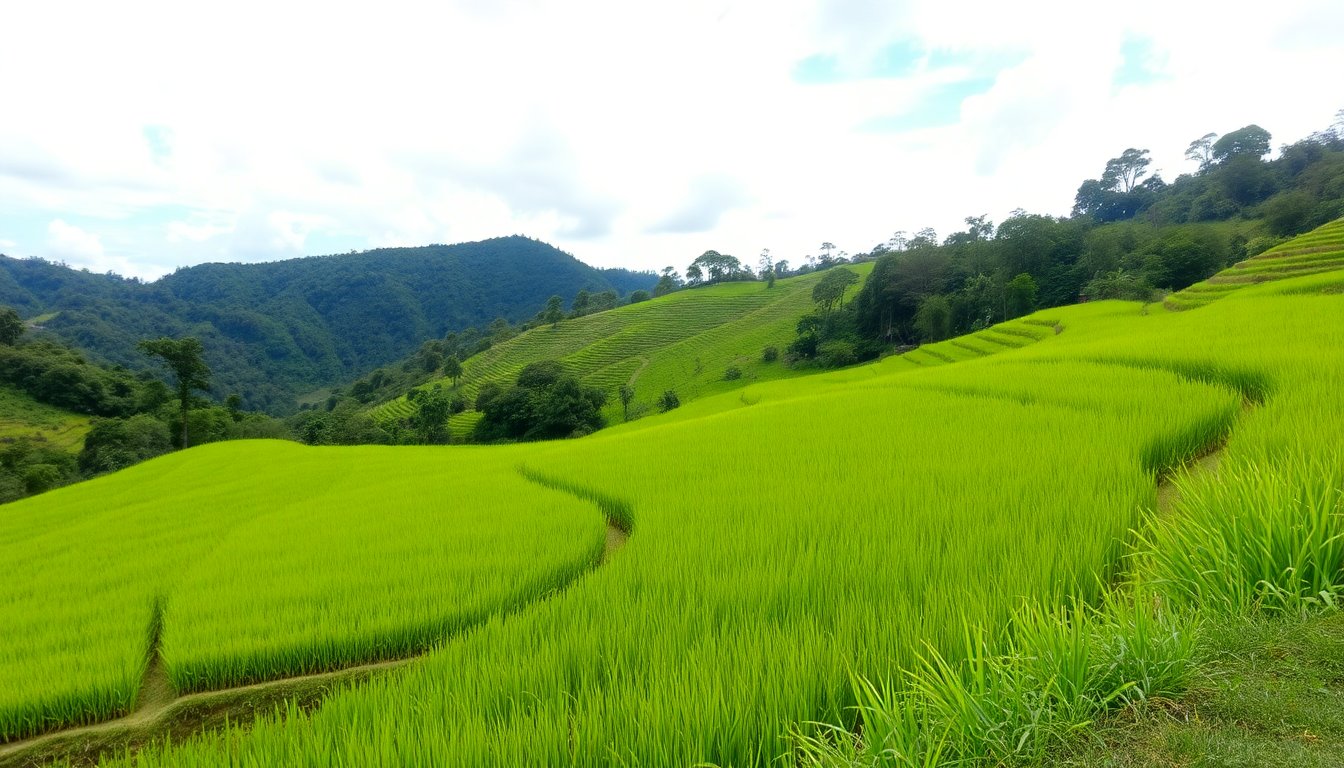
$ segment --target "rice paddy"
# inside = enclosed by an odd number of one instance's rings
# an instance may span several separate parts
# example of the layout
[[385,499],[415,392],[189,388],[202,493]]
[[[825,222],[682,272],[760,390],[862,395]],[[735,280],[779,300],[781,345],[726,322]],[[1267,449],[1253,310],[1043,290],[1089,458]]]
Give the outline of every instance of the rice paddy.
[[[494,447],[308,448],[268,442],[203,446],[10,507],[0,521],[5,572],[24,575],[0,585],[5,638],[0,647],[0,724],[9,739],[52,724],[104,719],[132,698],[157,626],[165,665],[179,691],[214,687],[432,647],[419,661],[336,694],[311,712],[292,707],[108,762],[146,766],[291,765],[769,765],[782,759],[833,765],[836,752],[800,749],[797,734],[828,725],[854,765],[891,764],[883,745],[903,744],[912,764],[1029,762],[1054,736],[1030,723],[1046,679],[1064,731],[1092,711],[1070,703],[1166,691],[1181,680],[1179,627],[1117,596],[1114,585],[1137,584],[1181,614],[1306,611],[1337,600],[1344,585],[1344,358],[1344,303],[1336,277],[1313,275],[1243,287],[1192,311],[1172,312],[1114,300],[1058,309],[867,366],[801,378],[762,380],[575,441]],[[1005,741],[969,716],[975,701],[1016,708],[1025,724]],[[606,516],[631,532],[628,546],[596,571]],[[1217,473],[1184,471],[1186,461],[1225,443]],[[1156,482],[1174,475],[1180,501],[1159,514]],[[1055,666],[1020,662],[1046,647]],[[868,727],[852,741],[859,707]]]
[[[797,320],[814,308],[811,291],[823,272],[778,281],[772,288],[761,282],[728,283],[676,292],[661,298],[532,329],[467,360],[455,390],[471,404],[483,383],[492,382],[507,386],[527,363],[557,358],[586,385],[598,387],[609,393],[604,415],[609,423],[619,423],[625,415],[617,393],[621,386],[630,386],[636,395],[631,410],[636,415],[656,411],[656,399],[666,390],[676,390],[682,402],[739,388],[747,383],[800,375],[781,362],[763,362],[761,353],[767,345],[783,350],[794,337]],[[379,420],[404,419],[412,413],[414,405],[403,396],[376,407],[371,413]],[[480,416],[470,410],[450,420],[450,433],[461,438]],[[865,277],[873,266],[869,263],[843,266]],[[738,369],[742,378],[727,381],[724,374],[730,366]],[[453,382],[442,380],[422,386],[451,386]]]

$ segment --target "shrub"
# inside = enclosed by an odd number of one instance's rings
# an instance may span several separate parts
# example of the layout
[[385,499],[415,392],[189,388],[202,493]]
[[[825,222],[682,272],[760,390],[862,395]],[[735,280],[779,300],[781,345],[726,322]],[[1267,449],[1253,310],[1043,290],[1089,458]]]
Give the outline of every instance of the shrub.
[[779,351],[777,347],[773,346],[766,346],[762,353],[762,361],[766,363],[772,363],[779,359]]
[[725,370],[724,379],[728,381],[732,381],[740,379],[742,376],[741,370],[735,366],[730,366]]
[[679,398],[674,390],[665,390],[659,399],[658,404],[661,412],[667,412],[680,406]]

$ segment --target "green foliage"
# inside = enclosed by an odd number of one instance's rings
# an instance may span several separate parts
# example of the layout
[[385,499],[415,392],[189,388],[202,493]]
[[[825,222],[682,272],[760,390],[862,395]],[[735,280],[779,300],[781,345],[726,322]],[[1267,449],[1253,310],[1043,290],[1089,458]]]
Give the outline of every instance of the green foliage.
[[859,276],[850,270],[836,267],[826,271],[822,279],[815,284],[812,291],[812,299],[824,312],[829,312],[836,306],[843,303],[844,294],[849,287],[859,281]]
[[766,346],[762,352],[762,362],[767,363],[772,363],[778,360],[779,356],[778,348],[774,346]]
[[1030,274],[1022,273],[1016,276],[1006,284],[1004,289],[1005,299],[1005,314],[1008,319],[1022,316],[1030,312],[1036,307],[1038,291],[1037,284]]
[[210,370],[204,359],[204,348],[198,339],[191,337],[177,339],[163,338],[141,341],[138,346],[141,351],[150,356],[160,358],[172,373],[175,382],[181,415],[181,448],[189,447],[190,410],[196,390],[205,391],[210,388]]
[[416,410],[410,421],[410,426],[414,431],[418,443],[436,445],[449,443],[448,417],[453,413],[453,401],[447,391],[437,385],[427,390],[417,390],[413,392],[416,396],[413,400]]
[[653,274],[618,270],[596,270],[544,243],[519,236],[456,245],[382,249],[361,253],[252,264],[213,264],[184,268],[152,284],[86,273],[39,260],[0,258],[0,269],[13,279],[0,280],[0,304],[12,304],[28,315],[56,313],[43,332],[79,346],[98,358],[141,370],[150,367],[135,347],[140,338],[193,336],[201,340],[220,392],[242,393],[246,408],[284,414],[295,410],[295,396],[347,381],[412,354],[424,341],[501,317],[517,322],[531,317],[551,294],[571,295],[578,289],[624,293],[654,285]]
[[478,395],[478,406],[482,416],[475,429],[475,438],[483,442],[510,440],[539,440],[582,436],[603,427],[601,411],[607,397],[602,390],[583,386],[556,361],[541,361],[525,366],[518,374],[515,386],[492,395],[483,402]]
[[914,324],[923,342],[934,342],[943,340],[951,335],[952,319],[952,306],[946,297],[941,295],[933,295],[924,298],[920,303],[914,319]]
[[735,381],[742,378],[742,370],[736,366],[729,366],[724,373],[724,379],[728,381]]
[[25,329],[24,323],[17,312],[12,307],[0,306],[0,345],[12,346],[16,344]]
[[88,475],[116,471],[168,452],[173,447],[167,424],[147,414],[140,414],[126,419],[106,419],[95,422],[89,432],[78,458],[79,468]]
[[658,402],[659,410],[665,413],[680,407],[681,403],[677,393],[673,390],[665,390],[660,397]]

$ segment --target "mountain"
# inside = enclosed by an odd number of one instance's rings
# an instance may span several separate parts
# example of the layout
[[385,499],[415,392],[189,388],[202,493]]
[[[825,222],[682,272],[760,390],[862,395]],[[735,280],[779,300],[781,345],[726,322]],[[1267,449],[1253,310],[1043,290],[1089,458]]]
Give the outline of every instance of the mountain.
[[44,331],[106,360],[134,368],[149,368],[149,362],[134,346],[145,337],[193,335],[201,339],[214,375],[214,396],[239,393],[247,407],[281,413],[293,410],[298,394],[349,379],[408,354],[423,341],[501,317],[516,321],[533,316],[551,295],[572,296],[579,290],[624,292],[653,286],[655,275],[618,269],[598,270],[545,243],[517,235],[463,244],[381,249],[355,254],[313,257],[254,264],[207,264],[183,269],[151,283],[76,270],[39,259],[0,258],[0,305],[12,305]]

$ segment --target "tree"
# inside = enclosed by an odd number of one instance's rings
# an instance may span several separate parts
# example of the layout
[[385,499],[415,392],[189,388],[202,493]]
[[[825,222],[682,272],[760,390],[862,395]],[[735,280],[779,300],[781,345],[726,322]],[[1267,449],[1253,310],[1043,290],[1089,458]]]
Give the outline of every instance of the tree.
[[590,292],[586,289],[581,289],[576,294],[571,305],[571,314],[575,317],[583,316],[589,312],[589,307],[591,299]]
[[942,295],[933,295],[925,298],[920,302],[915,318],[915,326],[923,342],[936,342],[949,337],[951,333],[952,310],[948,299]]
[[682,284],[682,280],[673,266],[665,266],[662,271],[659,279],[654,288],[653,295],[656,297],[661,297],[678,289]]
[[1004,290],[1005,312],[1005,318],[1010,319],[1024,315],[1031,311],[1035,308],[1037,293],[1037,284],[1030,274],[1020,273],[1007,283]]
[[198,339],[189,336],[176,340],[165,337],[152,340],[141,340],[137,346],[144,353],[161,359],[173,373],[181,409],[182,449],[189,447],[188,434],[188,415],[195,390],[208,391],[211,372],[203,358],[203,346]]
[[634,388],[627,384],[619,387],[619,396],[623,410],[623,421],[629,421],[630,415],[630,406],[633,401],[635,394]]
[[450,355],[443,360],[443,374],[450,379],[455,387],[458,383],[463,373],[463,368],[461,363],[455,355]]
[[552,295],[548,300],[545,308],[542,314],[542,321],[550,324],[554,329],[564,317],[563,302],[563,298],[557,295]]
[[830,312],[837,303],[843,303],[843,297],[848,287],[859,281],[858,275],[850,270],[842,268],[836,268],[827,272],[822,279],[817,282],[812,291],[812,298],[825,312]]
[[687,270],[688,277],[692,275],[692,269],[702,277],[707,276],[709,283],[741,278],[750,274],[735,257],[723,254],[710,249],[697,258]]
[[702,270],[698,264],[693,263],[686,269],[686,280],[689,285],[697,285],[703,281],[703,274]]
[[1148,156],[1149,150],[1140,150],[1133,148],[1128,148],[1118,157],[1107,162],[1101,181],[1104,188],[1122,192],[1127,194],[1133,191],[1142,177],[1146,175],[1146,169],[1152,163]]
[[16,343],[24,331],[25,327],[23,321],[15,310],[9,307],[0,307],[0,345],[12,346]]
[[1219,134],[1210,132],[1191,142],[1185,153],[1185,158],[1199,163],[1199,171],[1204,172],[1214,163],[1213,145]]
[[450,437],[447,421],[452,412],[452,401],[447,392],[440,385],[435,385],[431,390],[421,391],[415,402],[416,409],[410,419],[410,425],[421,443],[436,445],[446,444]]
[[1271,134],[1257,125],[1252,124],[1227,134],[1218,139],[1211,147],[1213,159],[1220,164],[1235,156],[1248,156],[1259,160],[1270,151]]
[[639,303],[650,300],[651,296],[649,291],[641,289],[639,289],[630,293],[628,299],[628,303],[631,304]]
[[231,393],[226,399],[225,404],[230,416],[235,423],[241,422],[243,418],[242,409],[242,397],[236,393]]
[[659,407],[661,412],[667,412],[680,406],[680,401],[678,396],[674,390],[665,390],[659,398]]
[[758,265],[761,277],[767,281],[767,288],[773,288],[775,284],[776,278],[774,265],[768,248],[762,250],[759,258]]

